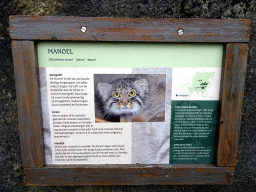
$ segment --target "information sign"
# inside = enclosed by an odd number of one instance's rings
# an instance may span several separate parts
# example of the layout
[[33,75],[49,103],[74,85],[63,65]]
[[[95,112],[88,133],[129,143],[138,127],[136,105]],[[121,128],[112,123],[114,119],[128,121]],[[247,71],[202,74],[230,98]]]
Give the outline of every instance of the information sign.
[[110,185],[181,184],[230,184],[233,179],[236,165],[247,54],[251,23],[246,20],[167,19],[140,19],[53,17],[10,16],[10,27],[19,114],[22,158],[26,179],[26,185]]
[[223,45],[197,44],[174,44],[136,43],[73,43],[40,42],[37,46],[41,88],[41,93],[46,150],[46,163],[53,164],[137,164],[202,163],[213,163],[214,137],[216,126],[221,74]]

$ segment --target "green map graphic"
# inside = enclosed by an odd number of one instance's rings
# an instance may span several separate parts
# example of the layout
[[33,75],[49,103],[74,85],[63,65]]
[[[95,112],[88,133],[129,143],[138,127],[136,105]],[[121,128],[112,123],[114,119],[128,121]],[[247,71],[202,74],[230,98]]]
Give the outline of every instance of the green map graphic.
[[203,97],[207,97],[206,92],[208,88],[208,87],[213,80],[213,77],[217,74],[214,72],[197,72],[193,77],[192,83],[192,87],[188,87],[188,89],[191,95],[194,92],[198,93],[197,94],[201,93]]

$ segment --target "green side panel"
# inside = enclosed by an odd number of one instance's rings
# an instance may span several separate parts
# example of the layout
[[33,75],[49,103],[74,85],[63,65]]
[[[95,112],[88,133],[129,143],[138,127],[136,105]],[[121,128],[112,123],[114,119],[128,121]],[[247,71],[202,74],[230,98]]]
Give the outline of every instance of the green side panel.
[[171,124],[170,147],[170,164],[213,164],[214,148],[214,138],[216,129],[217,119],[217,115],[218,101],[172,101]]

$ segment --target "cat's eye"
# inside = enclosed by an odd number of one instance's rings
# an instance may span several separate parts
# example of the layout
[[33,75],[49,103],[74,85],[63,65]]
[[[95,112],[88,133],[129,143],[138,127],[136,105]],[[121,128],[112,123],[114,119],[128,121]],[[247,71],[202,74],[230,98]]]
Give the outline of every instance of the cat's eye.
[[130,92],[129,93],[130,96],[135,96],[135,91],[132,91]]
[[113,94],[114,97],[119,97],[121,95],[119,93],[115,92]]

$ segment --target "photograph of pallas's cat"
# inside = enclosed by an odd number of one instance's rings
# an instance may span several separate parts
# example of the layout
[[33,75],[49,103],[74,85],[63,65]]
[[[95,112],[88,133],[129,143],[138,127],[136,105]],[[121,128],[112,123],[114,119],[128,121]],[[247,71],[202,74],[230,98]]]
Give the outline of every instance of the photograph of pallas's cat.
[[95,89],[95,110],[96,122],[163,122],[165,119],[165,97],[166,81],[165,74],[129,74],[123,75],[103,74],[101,75],[99,74],[94,76],[94,80],[97,81]]

